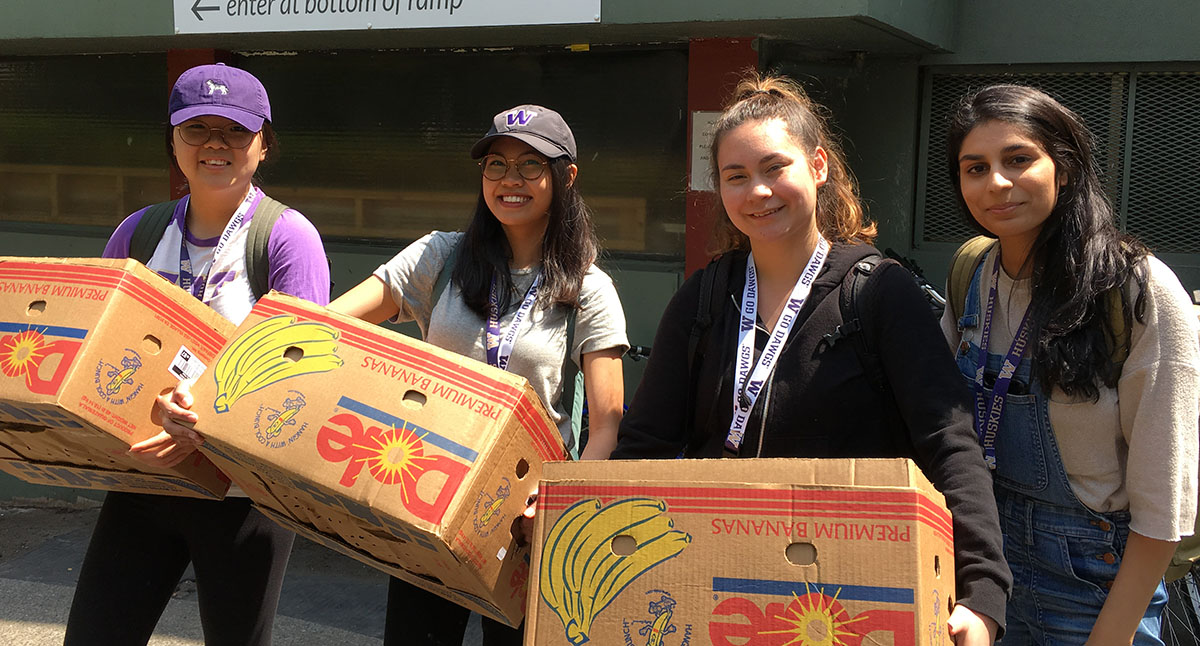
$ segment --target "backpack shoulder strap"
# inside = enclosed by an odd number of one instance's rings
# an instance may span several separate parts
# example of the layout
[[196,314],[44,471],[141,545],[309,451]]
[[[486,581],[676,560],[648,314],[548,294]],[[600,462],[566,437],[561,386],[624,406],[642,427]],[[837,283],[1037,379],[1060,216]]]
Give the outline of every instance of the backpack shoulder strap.
[[245,262],[246,276],[250,283],[255,299],[259,299],[269,291],[270,265],[268,255],[268,245],[271,232],[278,219],[288,207],[264,194],[256,208],[250,223],[246,239]]
[[[457,261],[458,251],[458,246],[457,244],[452,247],[441,268],[435,281],[431,298],[431,303],[430,312],[436,307],[452,276]],[[569,316],[574,317],[574,309]]]
[[972,238],[963,243],[956,251],[951,260],[947,283],[947,301],[953,313],[955,320],[961,318],[965,307],[965,301],[971,280],[977,268],[987,253],[997,241],[993,238],[981,235]]
[[[887,390],[887,379],[877,352],[872,345],[866,326],[863,322],[868,315],[868,308],[863,304],[868,302],[867,294],[871,276],[875,275],[877,267],[885,261],[879,254],[872,254],[858,261],[848,272],[841,285],[839,301],[843,324],[836,329],[832,336],[839,334],[844,337],[850,337],[856,353],[873,388],[881,392]],[[837,339],[830,340],[830,346]]]
[[687,355],[689,374],[694,374],[701,344],[713,322],[713,318],[723,305],[721,299],[728,286],[730,272],[733,261],[732,254],[727,253],[710,263],[701,270],[701,279],[697,311],[689,335]]
[[568,408],[570,414],[572,435],[569,450],[573,459],[578,459],[586,443],[586,437],[582,436],[582,418],[585,399],[585,390],[583,386],[583,375],[578,366],[572,359],[576,322],[578,309],[572,306],[567,314],[566,345],[566,350],[561,373],[562,377],[562,393],[560,399]]
[[170,223],[179,200],[177,199],[152,205],[147,208],[136,225],[131,238],[129,250],[129,257],[145,264],[150,261],[158,244]]

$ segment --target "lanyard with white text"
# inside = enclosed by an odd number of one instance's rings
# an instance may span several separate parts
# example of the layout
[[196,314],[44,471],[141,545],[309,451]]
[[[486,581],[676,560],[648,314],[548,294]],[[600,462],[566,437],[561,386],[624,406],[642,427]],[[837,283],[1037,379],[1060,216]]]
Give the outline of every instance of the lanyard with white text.
[[738,352],[734,380],[733,415],[725,444],[726,450],[736,454],[743,440],[750,413],[765,382],[772,371],[798,313],[810,293],[814,282],[828,254],[829,244],[823,237],[819,237],[817,245],[807,265],[797,281],[783,310],[778,319],[756,366],[752,366],[756,332],[758,287],[756,270],[752,252],[747,258],[746,283],[743,292],[741,314],[738,336]]
[[493,276],[489,296],[489,313],[485,335],[485,341],[488,364],[506,370],[515,340],[521,324],[529,315],[536,300],[542,276],[540,270],[530,286],[521,305],[514,316],[506,333],[501,338],[499,326],[499,304],[496,281]]
[[995,441],[1009,388],[1015,372],[1027,348],[1029,330],[1028,317],[1029,311],[1027,307],[1015,337],[992,387],[991,402],[986,400],[984,375],[987,362],[990,330],[998,288],[1000,259],[996,258],[993,267],[990,290],[982,324],[979,355],[975,376],[975,405],[974,426],[985,454],[985,460],[991,470],[996,468]]
[[196,298],[203,300],[204,292],[208,279],[208,273],[228,240],[241,226],[255,195],[255,191],[251,190],[231,218],[224,230],[213,253],[211,261],[203,274],[198,277],[194,277],[190,255],[187,249],[186,212],[190,205],[185,204],[185,217],[179,257],[180,266],[179,279],[179,284],[181,288],[190,293]]

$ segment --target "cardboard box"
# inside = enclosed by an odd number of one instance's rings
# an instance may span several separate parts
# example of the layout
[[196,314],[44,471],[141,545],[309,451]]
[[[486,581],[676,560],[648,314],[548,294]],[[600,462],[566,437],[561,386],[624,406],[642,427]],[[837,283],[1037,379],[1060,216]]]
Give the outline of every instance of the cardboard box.
[[517,548],[511,530],[537,484],[543,461],[566,457],[560,436],[525,379],[376,326],[274,292],[260,301],[195,388],[198,430],[208,438],[203,449],[251,498],[279,522],[308,537],[512,626],[522,620],[528,570],[528,548]]
[[224,496],[230,481],[199,452],[172,469],[154,468],[127,454],[128,447],[162,431],[151,419],[157,395],[175,387],[180,372],[198,374],[213,360],[234,326],[211,309],[134,260],[90,259],[45,259],[0,257],[0,458],[8,460],[0,469],[28,482],[107,490],[156,493],[218,499]]
[[629,644],[738,646],[951,644],[945,628],[955,591],[952,522],[942,497],[909,460],[730,459],[554,463],[545,466],[540,489],[525,645]]

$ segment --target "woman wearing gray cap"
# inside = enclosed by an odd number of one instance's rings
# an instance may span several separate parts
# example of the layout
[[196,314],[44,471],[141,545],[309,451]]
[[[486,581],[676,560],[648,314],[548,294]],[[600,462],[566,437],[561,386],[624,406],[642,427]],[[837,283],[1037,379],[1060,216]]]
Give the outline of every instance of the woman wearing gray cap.
[[[222,65],[203,65],[184,72],[174,86],[169,99],[171,161],[186,178],[190,194],[180,199],[144,208],[126,218],[109,239],[103,255],[109,258],[136,258],[236,324],[245,318],[262,292],[275,289],[321,304],[328,302],[329,272],[321,240],[314,226],[301,214],[269,198],[251,182],[258,168],[276,149],[268,97],[260,81],[246,71]],[[294,536],[253,509],[248,498],[233,491],[222,501],[115,492],[107,495],[82,566],[66,630],[65,646],[146,644],[189,563],[194,567],[202,628],[207,646],[268,646],[284,573]],[[199,437],[172,420],[197,421],[185,389],[158,399],[165,431],[130,448],[130,453],[155,466],[173,466],[193,454]],[[249,261],[250,230],[265,231],[265,265]]]
[[[564,358],[582,369],[589,408],[590,439],[581,452],[584,459],[605,459],[614,447],[623,401],[621,356],[628,347],[623,311],[611,279],[593,264],[599,252],[590,214],[576,187],[576,146],[572,132],[558,113],[537,105],[522,105],[495,115],[490,131],[472,147],[472,157],[480,160],[481,188],[473,218],[465,233],[434,232],[418,240],[330,305],[331,309],[374,322],[416,320],[428,342],[526,377],[556,422],[569,449],[578,454],[571,422],[571,401],[564,401]],[[468,614],[467,610],[394,578],[390,586],[385,645],[461,645]],[[521,631],[484,619],[484,645],[521,644]]]

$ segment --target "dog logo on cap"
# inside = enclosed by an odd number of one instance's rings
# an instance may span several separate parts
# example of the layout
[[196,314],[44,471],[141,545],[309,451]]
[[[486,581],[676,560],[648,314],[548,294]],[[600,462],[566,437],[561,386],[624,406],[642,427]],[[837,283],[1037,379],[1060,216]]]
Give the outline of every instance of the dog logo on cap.
[[212,96],[218,92],[222,95],[228,95],[229,91],[227,85],[218,82],[211,79],[205,80],[205,84],[207,91],[207,96]]
[[537,112],[521,109],[506,114],[507,124],[509,127],[518,126],[526,126],[533,117],[537,116]]

